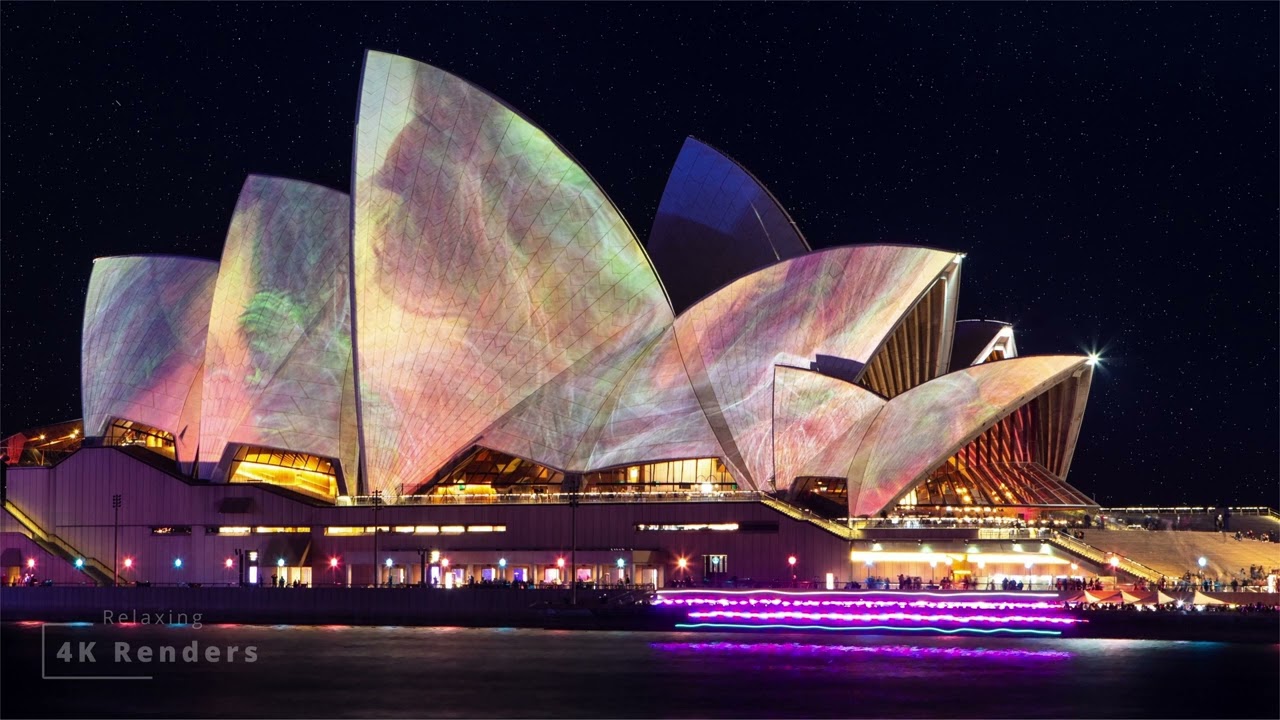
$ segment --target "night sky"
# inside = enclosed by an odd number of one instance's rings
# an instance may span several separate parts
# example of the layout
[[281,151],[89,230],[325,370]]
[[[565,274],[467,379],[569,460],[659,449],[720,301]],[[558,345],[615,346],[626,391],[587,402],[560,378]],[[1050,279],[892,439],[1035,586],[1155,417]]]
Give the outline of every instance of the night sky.
[[2,413],[3,434],[79,416],[79,327],[94,256],[166,252],[217,258],[239,189],[247,173],[283,175],[348,191],[353,126],[363,48],[387,50],[445,68],[493,92],[543,127],[588,168],[644,239],[682,139],[692,134],[732,155],[772,189],[814,247],[877,242],[915,243],[965,251],[959,317],[1011,320],[1022,354],[1103,352],[1069,481],[1102,503],[1277,503],[1277,206],[1277,4],[1086,4],[634,5],[43,4],[7,2],[0,6]]

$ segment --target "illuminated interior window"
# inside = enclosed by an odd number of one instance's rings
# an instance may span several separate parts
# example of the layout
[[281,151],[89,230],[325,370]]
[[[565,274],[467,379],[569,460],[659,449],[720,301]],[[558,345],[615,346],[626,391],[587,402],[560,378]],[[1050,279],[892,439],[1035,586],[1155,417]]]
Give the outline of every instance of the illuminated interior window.
[[[466,496],[472,501],[476,496],[518,494],[562,493],[563,473],[529,461],[485,448],[475,447],[450,469],[442,472],[423,486],[431,494],[448,497]],[[581,493],[632,492],[722,492],[737,490],[736,482],[719,458],[698,458],[620,467],[584,475]]]
[[231,470],[231,482],[246,483],[265,483],[283,487],[314,497],[326,500],[334,500],[337,496],[337,485],[336,468],[331,460],[318,456],[243,445],[236,452]]
[[698,458],[615,468],[610,470],[586,474],[587,492],[721,492],[737,490],[736,483],[722,461],[717,458]]
[[117,418],[112,421],[107,430],[104,440],[105,444],[116,446],[132,446],[143,447],[171,459],[175,459],[175,439],[171,433],[146,425],[129,420]]
[[307,527],[265,526],[259,526],[253,529],[255,534],[279,534],[302,533],[307,533],[311,532],[311,528]]
[[533,462],[480,447],[474,447],[450,468],[440,473],[423,485],[429,493],[442,496],[478,496],[508,494],[534,494],[558,492],[563,479],[563,474]]
[[647,524],[641,523],[634,526],[638,532],[699,532],[714,531],[729,532],[738,531],[740,527],[738,523],[655,523]]

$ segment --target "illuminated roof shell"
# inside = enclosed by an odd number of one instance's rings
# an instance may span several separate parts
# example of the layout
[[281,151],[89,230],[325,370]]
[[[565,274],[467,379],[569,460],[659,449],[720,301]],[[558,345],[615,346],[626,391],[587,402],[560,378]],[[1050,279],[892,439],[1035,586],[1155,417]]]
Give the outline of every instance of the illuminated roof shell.
[[210,318],[203,391],[200,453],[202,477],[222,479],[228,470],[227,450],[242,445],[270,447],[341,460],[343,473],[355,479],[357,442],[351,350],[349,260],[350,199],[346,194],[304,182],[251,175],[244,184],[228,230]]
[[[662,287],[637,239],[611,202],[584,171],[544,132],[485,92],[442,70],[404,58],[371,51],[366,58],[360,100],[353,181],[357,359],[365,467],[369,488],[390,488],[423,480],[502,417],[586,357],[645,342],[671,323],[672,314]],[[519,426],[588,425],[607,392],[544,392],[526,419],[507,426],[507,436],[528,436]],[[556,441],[548,445],[563,457],[568,449]]]
[[872,421],[888,401],[863,387],[813,371],[778,365],[774,374],[772,430],[773,434],[775,484],[778,491],[788,490],[796,477],[846,477],[849,459],[859,446]]
[[102,435],[113,418],[129,419],[173,434],[178,462],[186,466],[193,461],[199,436],[200,395],[208,321],[219,267],[215,262],[193,258],[142,255],[100,258],[94,261],[84,313],[82,341],[82,399],[86,435]]
[[[873,421],[851,462],[848,477],[850,511],[853,516],[869,515],[889,506],[933,469],[992,425],[1049,388],[1078,374],[1086,388],[1092,373],[1086,358],[1074,356],[1032,356],[976,365],[958,370],[912,389],[890,401]],[[1079,426],[1079,416],[1066,431],[1071,434],[1072,443]]]
[[955,323],[950,368],[957,369],[978,364],[988,360],[994,352],[999,351],[997,357],[1004,359],[1017,357],[1017,347],[1012,325],[1003,322],[990,320],[960,320]]

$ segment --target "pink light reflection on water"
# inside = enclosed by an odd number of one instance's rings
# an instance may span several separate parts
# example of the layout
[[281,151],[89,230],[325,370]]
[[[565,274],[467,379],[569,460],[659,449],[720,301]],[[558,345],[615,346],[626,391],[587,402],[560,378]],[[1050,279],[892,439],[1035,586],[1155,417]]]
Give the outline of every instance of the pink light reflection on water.
[[788,643],[752,643],[707,642],[703,643],[652,643],[651,647],[664,652],[683,653],[763,654],[771,655],[845,657],[860,654],[885,655],[901,657],[926,657],[959,658],[1006,661],[1011,660],[1061,660],[1073,657],[1072,653],[1063,651],[1040,651],[1036,650],[917,646],[913,645],[839,645]]

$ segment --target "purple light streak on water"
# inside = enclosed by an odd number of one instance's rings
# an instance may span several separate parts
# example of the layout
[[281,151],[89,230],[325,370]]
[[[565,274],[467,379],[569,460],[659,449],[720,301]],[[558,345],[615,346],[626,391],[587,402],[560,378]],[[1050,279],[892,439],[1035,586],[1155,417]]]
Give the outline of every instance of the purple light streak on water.
[[1061,651],[1033,651],[1027,650],[948,647],[926,647],[907,645],[832,645],[789,643],[747,643],[708,642],[704,643],[652,643],[651,647],[665,652],[689,653],[761,654],[799,656],[846,656],[859,653],[905,657],[931,657],[975,659],[997,661],[1028,660],[1059,660],[1071,658],[1072,653]]

